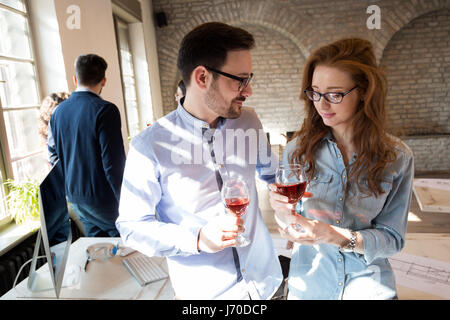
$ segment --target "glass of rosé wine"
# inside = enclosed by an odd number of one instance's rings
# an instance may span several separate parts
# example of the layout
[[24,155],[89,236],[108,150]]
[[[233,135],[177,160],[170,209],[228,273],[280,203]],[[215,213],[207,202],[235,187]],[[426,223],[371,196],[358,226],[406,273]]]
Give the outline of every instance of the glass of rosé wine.
[[[292,214],[295,215],[297,210],[295,208],[297,204],[302,198],[305,192],[307,184],[307,179],[306,175],[302,166],[298,164],[287,164],[285,165],[280,165],[276,171],[275,182],[277,192],[284,196],[288,197],[288,202],[294,205],[294,209],[292,209]],[[301,226],[297,224],[292,225],[297,231],[301,230]]]
[[[246,183],[242,178],[238,177],[234,177],[229,179],[225,181],[222,187],[221,194],[224,205],[235,215],[239,217],[244,215],[248,206],[250,202],[250,196],[248,187]],[[242,233],[239,233],[237,237],[237,242],[236,246],[241,247],[246,246],[250,244],[250,240],[245,237]]]

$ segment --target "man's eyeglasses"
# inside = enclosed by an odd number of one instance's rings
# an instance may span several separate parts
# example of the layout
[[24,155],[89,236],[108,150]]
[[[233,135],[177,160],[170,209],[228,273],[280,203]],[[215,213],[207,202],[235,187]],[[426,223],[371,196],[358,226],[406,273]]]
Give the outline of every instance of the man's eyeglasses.
[[356,88],[359,86],[356,86],[351,89],[343,93],[339,92],[329,92],[322,94],[318,92],[311,90],[304,90],[305,93],[308,98],[313,101],[316,102],[320,101],[321,97],[323,97],[329,102],[334,104],[338,104],[341,103],[344,97]]
[[208,66],[204,66],[206,69],[213,72],[232,79],[239,81],[239,85],[237,89],[237,91],[241,92],[243,90],[246,88],[252,79],[253,77],[253,73],[250,73],[250,76],[246,78],[239,77],[222,71],[212,68]]

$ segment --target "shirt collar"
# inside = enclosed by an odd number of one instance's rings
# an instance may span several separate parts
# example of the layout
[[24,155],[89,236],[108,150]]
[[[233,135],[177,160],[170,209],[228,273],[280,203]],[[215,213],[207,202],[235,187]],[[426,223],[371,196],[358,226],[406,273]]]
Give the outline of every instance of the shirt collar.
[[[199,128],[210,129],[210,124],[205,121],[199,119],[195,117],[191,114],[184,108],[180,102],[179,101],[177,109],[177,112],[180,116],[187,124],[191,125],[195,128]],[[221,117],[220,116],[217,128],[219,128],[224,124],[226,119],[225,119]]]
[[76,92],[90,92],[101,98],[100,95],[99,95],[93,91],[85,87],[77,87],[75,91]]
[[328,140],[330,142],[334,142],[335,144],[335,140],[330,130],[328,130],[328,131],[325,135],[322,140]]
[[[337,149],[337,144],[330,130],[329,130],[323,138],[322,141],[328,140],[327,141],[332,143],[335,144],[335,145]],[[349,164],[352,164],[355,160],[357,156],[357,154],[358,153],[354,152],[352,158],[353,159],[349,159]]]

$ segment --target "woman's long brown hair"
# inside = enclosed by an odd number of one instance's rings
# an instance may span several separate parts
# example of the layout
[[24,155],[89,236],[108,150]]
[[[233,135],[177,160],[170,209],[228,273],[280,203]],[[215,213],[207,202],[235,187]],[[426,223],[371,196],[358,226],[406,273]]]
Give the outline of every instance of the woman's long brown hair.
[[[353,130],[353,143],[356,149],[357,157],[354,163],[347,169],[348,181],[354,181],[362,193],[368,196],[372,195],[377,196],[384,192],[381,187],[383,173],[388,164],[396,160],[395,146],[397,142],[385,132],[385,108],[387,89],[386,78],[381,70],[377,65],[371,42],[361,39],[354,38],[340,40],[320,48],[313,52],[306,63],[303,74],[301,99],[305,102],[305,118],[301,128],[295,135],[297,139],[297,146],[289,161],[308,165],[307,173],[309,178],[313,177],[315,173],[315,153],[325,135],[330,131],[329,127],[325,126],[321,117],[316,110],[312,101],[306,97],[304,90],[311,88],[313,74],[317,65],[324,65],[337,68],[349,73],[363,98],[357,108],[352,120]],[[363,187],[360,183],[360,178],[367,179],[367,184]]]

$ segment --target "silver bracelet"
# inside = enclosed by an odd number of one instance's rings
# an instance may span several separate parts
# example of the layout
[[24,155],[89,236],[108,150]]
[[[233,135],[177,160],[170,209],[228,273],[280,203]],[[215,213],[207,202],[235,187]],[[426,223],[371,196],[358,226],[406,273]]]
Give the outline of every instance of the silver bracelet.
[[353,252],[355,248],[356,245],[357,235],[356,231],[350,231],[351,235],[349,242],[344,246],[340,247],[339,250],[343,252]]

